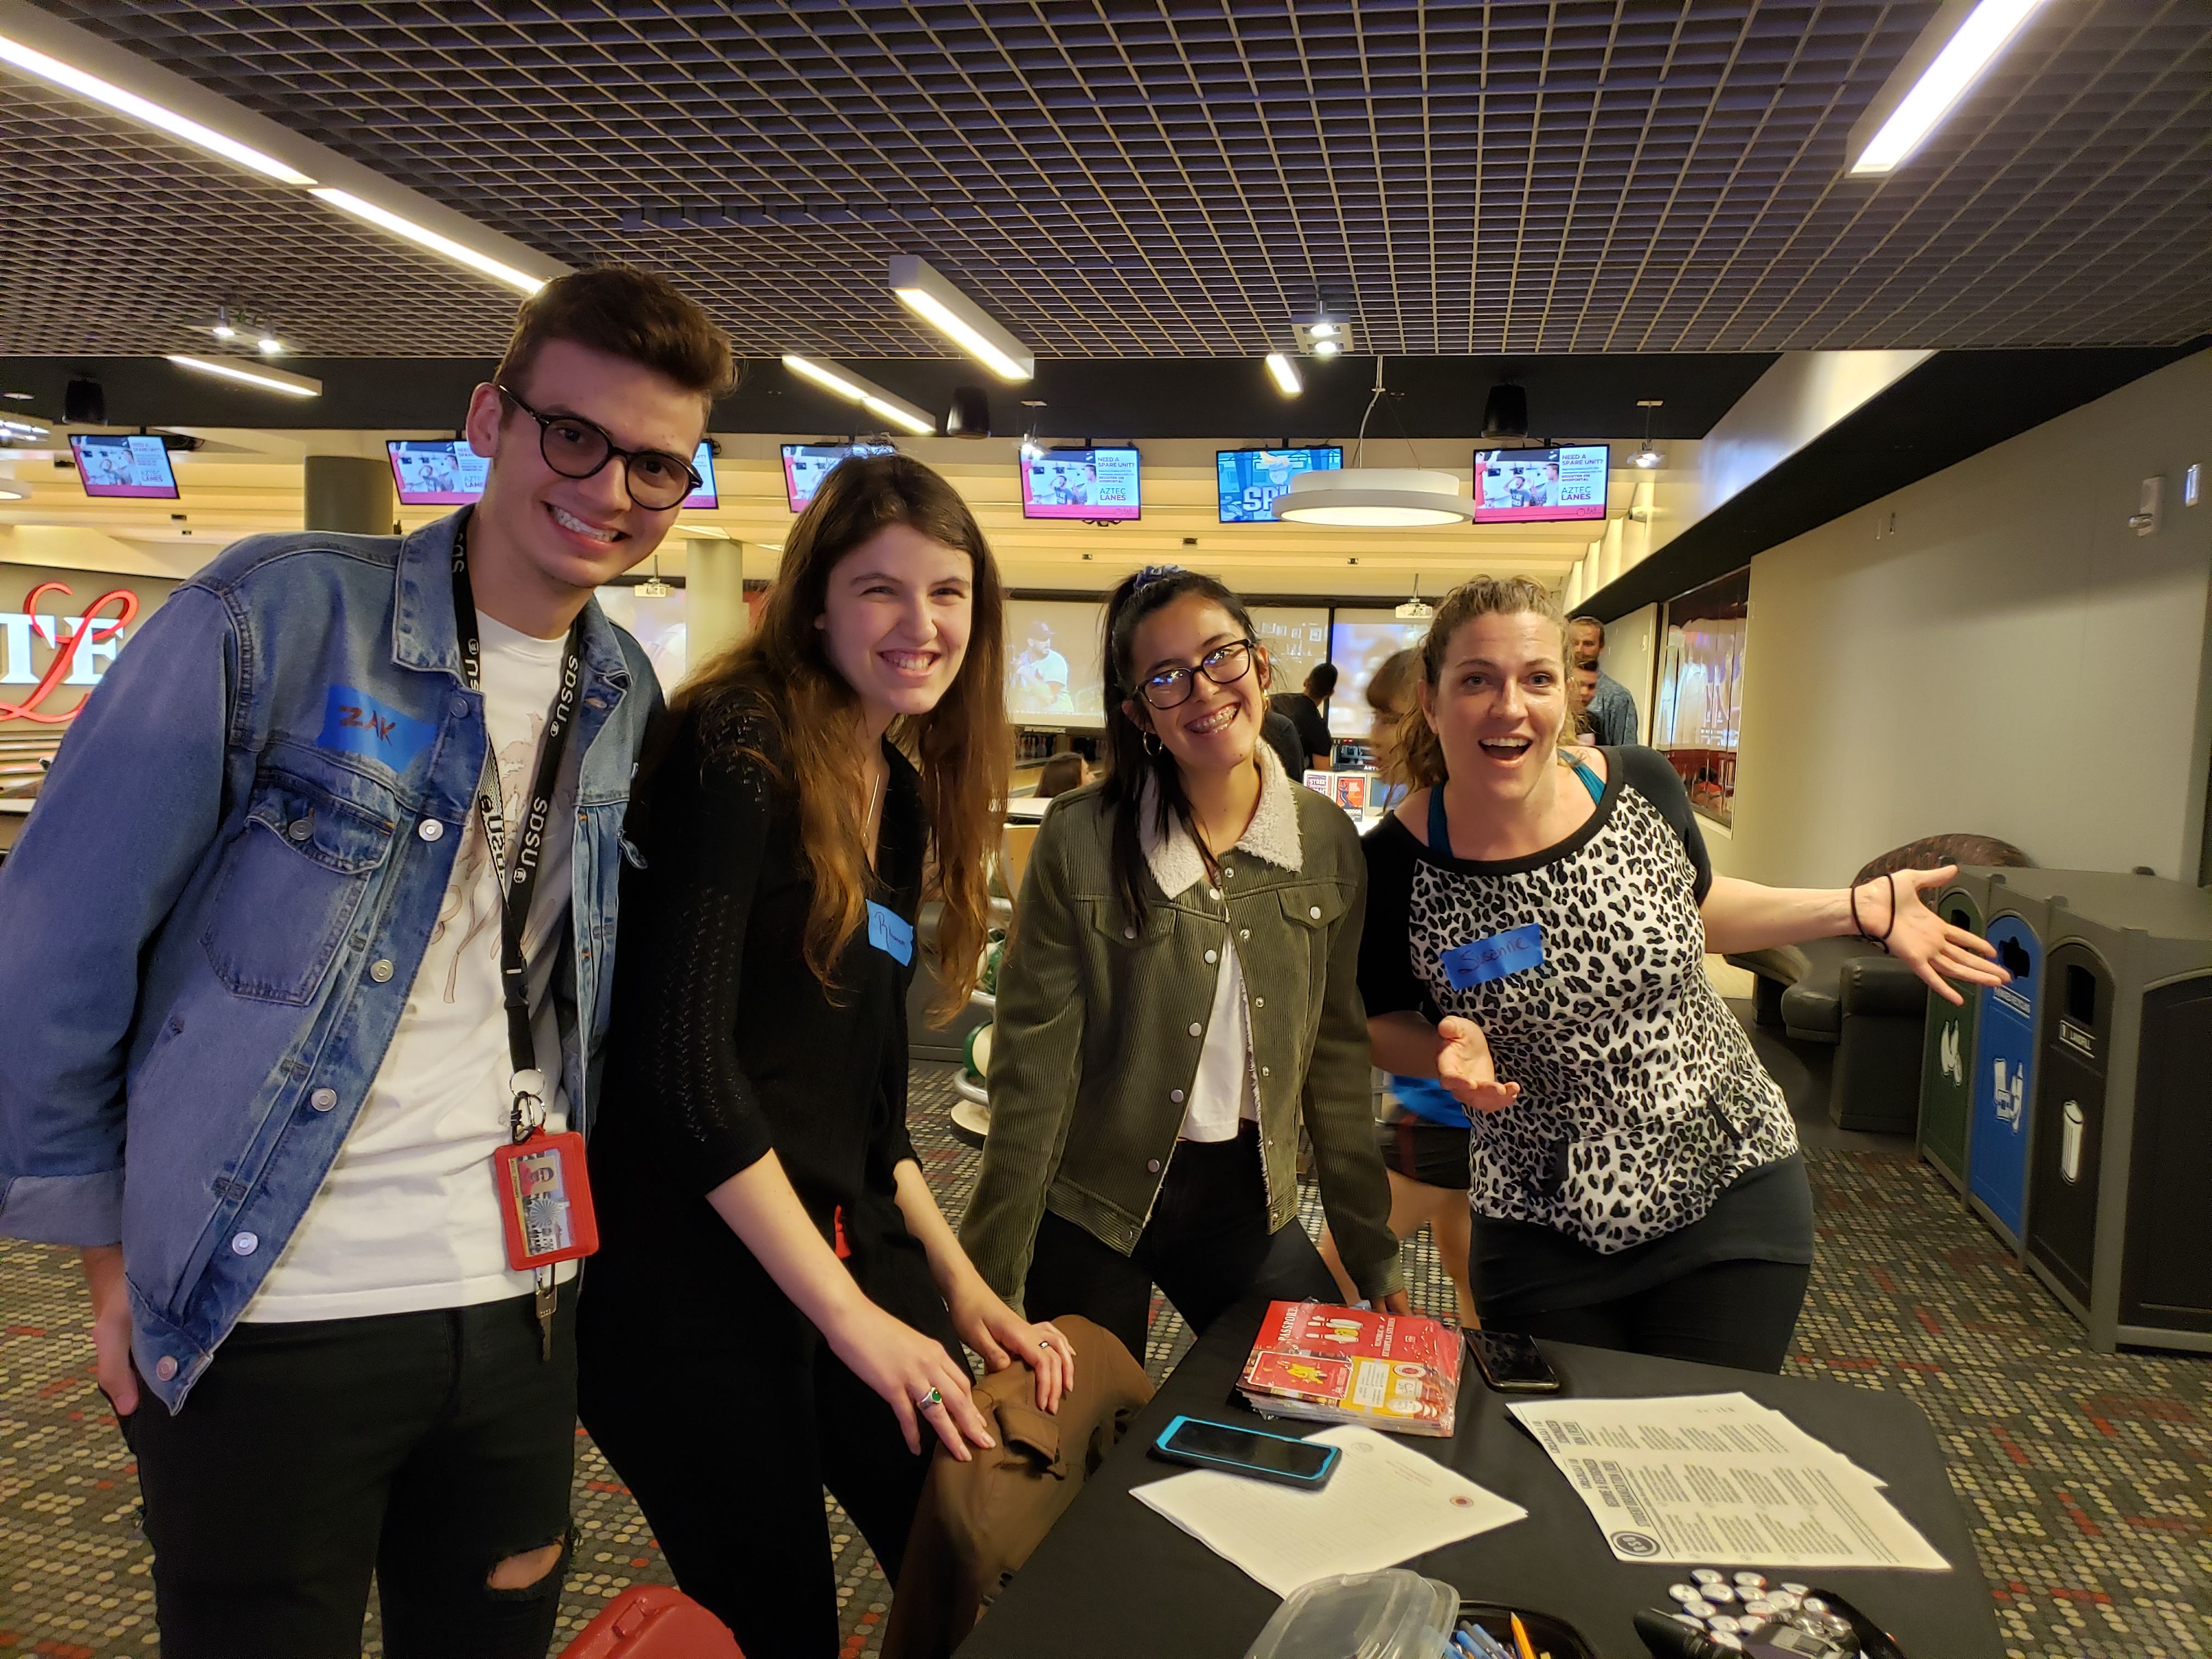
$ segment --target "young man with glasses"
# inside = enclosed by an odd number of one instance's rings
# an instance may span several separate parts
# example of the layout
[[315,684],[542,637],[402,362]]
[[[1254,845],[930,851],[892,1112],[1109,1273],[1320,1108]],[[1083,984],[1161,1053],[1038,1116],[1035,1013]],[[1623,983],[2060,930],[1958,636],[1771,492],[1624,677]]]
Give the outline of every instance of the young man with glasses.
[[491,466],[480,501],[402,538],[314,532],[249,538],[184,583],[146,624],[79,716],[0,881],[11,947],[0,963],[11,1036],[0,1053],[0,1233],[80,1247],[94,1304],[97,1375],[138,1461],[164,1654],[170,1659],[355,1656],[374,1571],[386,1654],[538,1659],[550,1644],[568,1547],[574,1425],[574,1273],[591,1237],[580,1138],[595,1104],[594,1060],[609,1012],[623,811],[658,687],[642,649],[605,619],[592,592],[652,555],[698,480],[690,462],[732,366],[727,337],[659,278],[604,269],[561,278],[526,303],[498,373],[471,398],[466,434]]

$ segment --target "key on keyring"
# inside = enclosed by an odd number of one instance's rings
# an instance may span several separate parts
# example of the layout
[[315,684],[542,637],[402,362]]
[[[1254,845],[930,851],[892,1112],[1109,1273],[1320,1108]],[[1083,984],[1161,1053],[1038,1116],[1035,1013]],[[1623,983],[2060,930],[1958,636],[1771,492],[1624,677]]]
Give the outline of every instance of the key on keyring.
[[535,1310],[541,1336],[541,1362],[549,1362],[552,1357],[553,1328],[554,1316],[557,1304],[557,1286],[549,1280],[538,1285],[535,1292]]

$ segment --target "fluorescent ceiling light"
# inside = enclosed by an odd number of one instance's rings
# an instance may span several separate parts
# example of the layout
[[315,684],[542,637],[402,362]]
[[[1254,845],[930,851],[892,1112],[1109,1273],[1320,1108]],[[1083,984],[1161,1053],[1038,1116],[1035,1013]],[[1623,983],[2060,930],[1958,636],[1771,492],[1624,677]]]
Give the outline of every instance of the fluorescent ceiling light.
[[1949,0],[1925,30],[1851,131],[1847,149],[1847,170],[1853,176],[1883,175],[1904,162],[1970,88],[1979,76],[2037,10],[2043,0]]
[[492,258],[419,224],[343,191],[316,187],[310,193],[326,204],[365,221],[439,255],[530,295],[545,287],[545,281]]
[[288,164],[216,131],[170,110],[0,34],[0,59],[84,97],[173,136],[191,145],[283,184],[311,186],[316,181]]
[[842,368],[823,365],[797,355],[785,354],[781,361],[789,371],[840,397],[860,405],[913,435],[933,435],[936,430],[934,419],[893,393]]
[[1027,381],[1034,376],[1034,355],[945,276],[917,256],[896,256],[890,262],[889,283],[896,297],[915,314],[1003,380],[1012,382]]
[[1266,365],[1279,391],[1286,397],[1295,397],[1302,392],[1302,382],[1294,366],[1285,354],[1277,352],[1267,354],[1265,360]]
[[323,389],[321,381],[261,364],[228,359],[215,359],[172,354],[167,360],[177,365],[293,397],[307,398],[319,396]]
[[1357,468],[1297,473],[1287,492],[1274,502],[1274,515],[1279,520],[1337,526],[1375,528],[1431,526],[1462,522],[1473,518],[1474,505],[1451,473],[1425,470]]

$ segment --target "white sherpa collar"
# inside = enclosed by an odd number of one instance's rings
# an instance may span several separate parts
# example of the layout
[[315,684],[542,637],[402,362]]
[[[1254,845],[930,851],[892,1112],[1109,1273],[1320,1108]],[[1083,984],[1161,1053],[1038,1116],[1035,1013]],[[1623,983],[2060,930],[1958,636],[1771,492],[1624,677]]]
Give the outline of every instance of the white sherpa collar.
[[[1261,771],[1261,793],[1256,810],[1236,849],[1293,872],[1302,868],[1302,849],[1296,789],[1273,750],[1262,742],[1254,750]],[[1159,832],[1156,785],[1147,777],[1138,810],[1140,842],[1149,868],[1164,895],[1177,897],[1206,876],[1205,862],[1197,844],[1179,820],[1170,819],[1164,838]]]

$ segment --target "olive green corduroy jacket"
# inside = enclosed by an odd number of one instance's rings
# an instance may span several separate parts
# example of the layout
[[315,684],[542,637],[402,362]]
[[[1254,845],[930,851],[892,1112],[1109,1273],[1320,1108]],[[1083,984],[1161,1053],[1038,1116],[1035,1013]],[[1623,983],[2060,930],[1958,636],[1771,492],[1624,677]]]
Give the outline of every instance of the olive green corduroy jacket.
[[[1065,794],[1049,810],[1031,853],[1001,974],[988,1078],[992,1121],[976,1189],[960,1235],[967,1252],[992,1289],[1018,1306],[1042,1213],[1047,1207],[1127,1255],[1133,1250],[1172,1157],[1205,1042],[1225,929],[1233,927],[1244,975],[1271,1227],[1296,1220],[1297,1126],[1310,1131],[1325,1212],[1340,1255],[1364,1296],[1377,1298],[1402,1287],[1387,1180],[1373,1130],[1368,1035],[1356,974],[1364,898],[1364,865],[1353,823],[1333,802],[1288,780],[1271,753],[1264,753],[1262,803],[1243,841],[1222,858],[1219,884],[1209,885],[1194,846],[1181,834],[1164,850],[1147,836],[1151,906],[1142,924],[1133,922],[1115,890],[1110,860],[1112,816],[1097,785]],[[1179,890],[1163,891],[1161,871]]]

